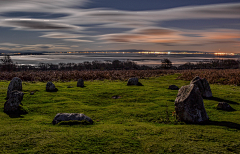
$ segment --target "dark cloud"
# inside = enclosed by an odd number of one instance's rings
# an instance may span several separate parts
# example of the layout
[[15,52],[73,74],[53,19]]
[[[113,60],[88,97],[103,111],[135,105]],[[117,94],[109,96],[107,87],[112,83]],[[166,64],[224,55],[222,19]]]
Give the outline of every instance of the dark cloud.
[[168,29],[165,29],[161,28],[163,29],[159,28],[149,28],[147,29],[142,29],[135,32],[137,33],[147,35],[169,35],[175,33],[176,31]]
[[232,14],[233,15],[240,14],[240,8],[239,4],[235,4],[237,5],[229,5],[228,7],[228,5],[220,7],[207,7],[195,10],[195,11],[193,10],[192,12],[200,13],[205,14],[209,14],[214,15],[214,14],[219,16],[222,15],[228,15]]
[[39,46],[39,48],[46,49],[52,48],[48,46]]
[[182,36],[193,37],[204,37],[200,34],[181,34]]
[[1,16],[5,18],[14,18],[18,17],[37,19],[52,19],[56,18],[65,17],[69,15],[70,14],[60,13],[52,13],[36,12],[20,12],[12,11],[14,12],[10,12],[2,13]]

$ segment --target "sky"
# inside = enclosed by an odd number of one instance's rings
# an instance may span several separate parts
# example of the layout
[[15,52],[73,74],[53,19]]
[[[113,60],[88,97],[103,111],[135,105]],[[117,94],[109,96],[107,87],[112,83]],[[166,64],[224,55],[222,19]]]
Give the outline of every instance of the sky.
[[149,50],[160,51],[175,50],[240,53],[240,0],[198,0],[200,1],[186,0],[88,0],[0,0],[0,51],[28,51],[32,52],[37,51],[81,51],[104,50],[121,50],[126,49]]

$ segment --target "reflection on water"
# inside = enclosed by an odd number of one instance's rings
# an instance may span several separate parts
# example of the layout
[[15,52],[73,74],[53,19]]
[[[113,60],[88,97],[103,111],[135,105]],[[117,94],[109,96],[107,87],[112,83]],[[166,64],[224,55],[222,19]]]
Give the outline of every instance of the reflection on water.
[[107,61],[120,60],[120,61],[131,60],[135,62],[139,65],[160,65],[162,59],[167,58],[171,60],[173,64],[173,65],[177,66],[183,64],[187,62],[192,62],[207,61],[211,59],[233,59],[238,60],[239,56],[238,55],[230,56],[231,55],[225,56],[217,56],[213,54],[151,54],[125,53],[102,53],[92,54],[88,53],[88,54],[84,53],[86,54],[55,54],[33,55],[19,55],[11,56],[11,57],[13,61],[18,63],[19,64],[24,64],[37,65],[40,63],[50,63],[57,64],[61,62],[62,63],[83,63],[84,61],[88,61],[90,62],[95,60],[105,62],[103,61]]

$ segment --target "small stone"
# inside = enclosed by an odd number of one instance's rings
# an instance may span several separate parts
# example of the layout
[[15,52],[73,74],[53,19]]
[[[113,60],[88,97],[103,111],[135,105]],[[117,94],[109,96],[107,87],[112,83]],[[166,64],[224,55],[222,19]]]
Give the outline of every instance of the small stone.
[[114,99],[118,99],[122,97],[120,96],[116,95],[111,97]]
[[8,87],[7,96],[6,100],[7,99],[8,99],[12,91],[17,90],[18,91],[22,91],[22,82],[20,78],[16,77],[14,77],[11,81]]
[[53,125],[60,123],[58,122],[67,121],[86,121],[90,123],[88,124],[93,124],[93,120],[87,116],[81,113],[58,113],[54,118],[52,122]]
[[204,106],[203,99],[199,90],[198,86],[194,84],[189,84],[191,85],[184,86],[179,89],[177,97],[175,101],[175,107],[176,115],[179,121],[187,122],[188,123],[201,123],[209,120],[209,118],[207,114]]
[[129,78],[128,81],[127,85],[129,85],[127,86],[131,85],[144,86],[137,80],[139,79],[135,77],[133,78]]
[[49,92],[57,92],[58,90],[52,82],[48,82],[46,85],[46,91]]
[[84,87],[84,80],[83,79],[79,79],[77,83],[77,87]]
[[30,92],[30,95],[34,95],[34,92]]
[[234,111],[234,110],[228,103],[224,102],[219,102],[217,108],[217,109],[227,111]]
[[69,86],[66,88],[73,88],[73,86]]
[[175,90],[179,90],[179,88],[175,85],[170,85],[168,89]]

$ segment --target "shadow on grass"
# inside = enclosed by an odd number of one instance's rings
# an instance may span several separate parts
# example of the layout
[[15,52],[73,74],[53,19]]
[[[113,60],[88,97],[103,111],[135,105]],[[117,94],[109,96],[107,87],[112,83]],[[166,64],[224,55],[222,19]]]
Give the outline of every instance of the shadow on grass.
[[14,111],[4,111],[6,110],[2,111],[7,114],[10,118],[25,118],[22,116],[28,114],[28,109],[27,108],[22,106],[23,105],[19,105],[18,109]]
[[220,126],[224,126],[229,128],[236,129],[240,130],[240,124],[235,123],[231,122],[223,121],[213,121],[209,120],[209,121],[199,125],[211,125]]
[[11,118],[24,118],[22,115],[18,114],[9,114],[7,115]]
[[209,98],[204,98],[204,99],[217,101],[220,102],[226,102],[226,103],[239,105],[239,103],[233,101],[227,100],[221,98],[215,97],[211,97]]

